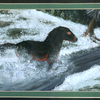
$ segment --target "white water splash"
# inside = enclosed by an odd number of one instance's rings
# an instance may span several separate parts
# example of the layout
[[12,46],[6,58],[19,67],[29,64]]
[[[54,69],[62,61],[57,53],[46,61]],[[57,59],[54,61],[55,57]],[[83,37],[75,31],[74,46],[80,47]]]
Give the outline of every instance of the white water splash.
[[[0,20],[5,21],[12,21],[13,23],[9,26],[3,27],[5,28],[0,28],[0,44],[6,43],[9,42],[14,43],[18,43],[22,41],[27,40],[43,41],[47,36],[50,31],[54,28],[58,26],[62,26],[70,28],[71,31],[78,37],[78,41],[75,43],[71,43],[67,41],[64,41],[61,49],[59,59],[58,57],[58,62],[55,64],[54,65],[51,71],[47,72],[46,71],[48,66],[47,62],[44,62],[40,63],[36,61],[31,62],[30,60],[29,60],[25,62],[21,62],[15,54],[15,51],[10,49],[6,50],[3,54],[3,51],[0,55],[0,85],[6,87],[2,89],[5,90],[9,90],[11,84],[12,85],[13,84],[24,83],[31,80],[32,79],[39,79],[55,75],[59,75],[62,72],[67,69],[68,65],[67,59],[65,56],[66,60],[62,59],[62,54],[64,57],[66,53],[67,55],[71,54],[73,52],[98,46],[99,45],[93,42],[92,42],[88,36],[87,37],[83,37],[83,35],[86,30],[88,26],[83,26],[85,25],[75,23],[68,20],[64,20],[60,18],[52,16],[53,15],[46,14],[40,11],[32,10],[9,10],[10,13],[13,13],[9,15],[5,14],[0,14]],[[94,86],[94,85],[99,83],[99,80],[93,80],[100,77],[99,70],[100,72],[100,66],[98,65],[97,67],[97,65],[92,68],[86,71],[79,73],[74,74],[69,76],[65,79],[64,83],[60,85],[61,86],[55,88],[55,90],[75,91],[77,91],[81,88],[88,86]],[[28,29],[29,33],[30,34],[23,35],[23,34],[18,38],[13,39],[7,35],[7,30],[11,28],[21,28]],[[99,29],[95,29],[96,35],[99,36],[100,31]],[[22,17],[22,18],[26,18],[26,20],[20,20],[18,19]],[[35,35],[33,35],[33,31],[32,31],[33,29],[35,33],[38,33]],[[62,64],[59,63],[61,62]],[[20,84],[19,87],[21,86]]]

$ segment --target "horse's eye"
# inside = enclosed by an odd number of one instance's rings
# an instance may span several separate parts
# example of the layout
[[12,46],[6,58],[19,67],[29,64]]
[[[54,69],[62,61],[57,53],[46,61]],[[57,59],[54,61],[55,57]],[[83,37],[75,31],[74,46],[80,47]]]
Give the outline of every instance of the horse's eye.
[[71,32],[67,32],[68,36],[69,35],[73,34]]

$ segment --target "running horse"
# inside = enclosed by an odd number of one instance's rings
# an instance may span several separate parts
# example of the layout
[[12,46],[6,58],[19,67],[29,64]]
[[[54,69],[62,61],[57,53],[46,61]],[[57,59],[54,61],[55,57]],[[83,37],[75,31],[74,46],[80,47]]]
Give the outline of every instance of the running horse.
[[22,51],[25,50],[26,50],[26,53],[32,57],[32,59],[36,60],[37,61],[47,61],[49,65],[53,63],[53,62],[57,60],[58,55],[62,45],[63,40],[71,41],[72,42],[76,42],[78,40],[76,36],[67,28],[65,27],[60,26],[55,28],[54,28],[48,35],[45,40],[41,42],[39,41],[34,41],[30,40],[24,41],[21,42],[16,44],[8,43],[1,45],[0,44],[0,48],[4,49],[4,48],[8,47],[8,48],[12,47],[10,48],[16,48],[15,51],[17,56],[22,54]]

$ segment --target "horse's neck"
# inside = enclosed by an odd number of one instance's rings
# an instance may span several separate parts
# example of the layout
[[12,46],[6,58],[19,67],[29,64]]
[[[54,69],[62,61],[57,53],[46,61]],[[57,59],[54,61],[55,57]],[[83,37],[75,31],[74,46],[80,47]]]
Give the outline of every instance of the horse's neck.
[[53,32],[49,34],[48,35],[45,41],[47,45],[48,43],[49,45],[50,46],[52,50],[50,51],[54,50],[52,51],[56,50],[54,51],[59,51],[61,47],[63,41],[62,37],[60,33]]
[[57,32],[58,31],[54,30],[50,32],[45,40],[45,41],[53,43],[57,43],[58,41],[58,43],[62,43],[63,39],[62,38],[62,34]]

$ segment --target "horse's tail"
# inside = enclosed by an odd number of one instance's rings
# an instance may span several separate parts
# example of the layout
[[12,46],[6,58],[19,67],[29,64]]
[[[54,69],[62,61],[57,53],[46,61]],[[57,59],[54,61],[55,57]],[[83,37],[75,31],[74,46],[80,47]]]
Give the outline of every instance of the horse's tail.
[[11,43],[8,43],[0,45],[0,50],[2,50],[2,51],[7,49],[11,49],[16,48],[16,44]]

